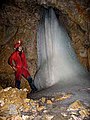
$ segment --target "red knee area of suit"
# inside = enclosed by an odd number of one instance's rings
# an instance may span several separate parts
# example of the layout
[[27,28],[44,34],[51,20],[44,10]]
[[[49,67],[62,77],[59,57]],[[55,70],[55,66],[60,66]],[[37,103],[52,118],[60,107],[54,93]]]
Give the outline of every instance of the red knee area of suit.
[[21,76],[23,75],[26,79],[30,76],[30,74],[26,68],[22,67],[23,68],[20,67],[16,69],[18,70],[15,72],[15,79],[17,80],[21,80]]

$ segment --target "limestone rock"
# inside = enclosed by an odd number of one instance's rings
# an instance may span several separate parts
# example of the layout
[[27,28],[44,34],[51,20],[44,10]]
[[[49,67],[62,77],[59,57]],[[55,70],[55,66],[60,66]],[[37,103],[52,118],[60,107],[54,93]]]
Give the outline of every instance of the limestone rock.
[[24,103],[29,103],[30,101],[30,99],[26,98],[25,100],[24,98]]
[[85,107],[84,106],[79,100],[77,100],[69,106],[69,109],[72,110],[77,110]]
[[45,109],[45,107],[43,106],[39,106],[37,109],[37,111],[41,111]]
[[22,120],[22,118],[18,115],[13,115],[15,116],[7,117],[6,120]]
[[1,117],[0,115],[0,120],[6,120],[6,117]]
[[52,120],[68,120],[68,118],[63,116],[64,115],[59,114],[57,116],[56,114]]
[[30,118],[30,116],[24,115],[22,115],[22,119],[25,120],[29,120]]
[[52,120],[54,116],[52,115],[45,114],[47,115],[43,115],[42,120]]
[[47,104],[52,104],[52,101],[51,100],[47,100]]
[[79,112],[82,118],[84,118],[90,116],[90,112],[86,109],[85,108],[79,111]]
[[60,96],[56,96],[55,101],[61,101],[69,98],[73,95],[69,93],[65,94],[65,93]]
[[85,118],[88,118],[86,119],[90,118],[90,108],[89,110],[87,105],[86,107],[81,101],[77,100],[75,102],[71,104],[67,110],[70,112],[71,116],[74,120],[81,120]]
[[19,109],[22,105],[24,108],[23,103],[27,101],[23,100],[27,97],[27,92],[26,92],[22,90],[18,90],[17,88],[13,88],[9,87],[9,88],[4,89],[0,91],[0,115],[4,115],[5,116],[7,114],[14,114],[12,115],[17,114],[18,114],[19,110]]
[[45,103],[46,99],[47,98],[43,97],[41,99],[42,103]]

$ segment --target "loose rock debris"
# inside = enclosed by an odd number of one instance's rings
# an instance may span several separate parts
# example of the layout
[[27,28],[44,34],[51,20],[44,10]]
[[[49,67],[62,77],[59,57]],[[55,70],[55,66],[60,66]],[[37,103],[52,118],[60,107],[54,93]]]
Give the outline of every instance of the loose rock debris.
[[62,106],[60,102],[66,100],[72,96],[72,97],[74,96],[70,93],[61,93],[61,95],[56,96],[52,98],[47,98],[43,97],[37,100],[29,99],[27,97],[27,91],[26,89],[22,89],[18,90],[19,89],[15,88],[8,87],[8,88],[0,90],[0,120],[89,120],[90,118],[90,108],[89,104],[87,107],[82,101],[78,100],[77,100],[73,102],[70,105],[66,106]]

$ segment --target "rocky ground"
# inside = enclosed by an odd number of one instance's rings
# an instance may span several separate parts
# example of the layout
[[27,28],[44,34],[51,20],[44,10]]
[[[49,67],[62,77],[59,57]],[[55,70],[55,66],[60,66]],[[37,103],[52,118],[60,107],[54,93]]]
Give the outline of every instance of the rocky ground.
[[[0,85],[4,88],[11,86],[14,87],[14,74],[12,68],[9,66],[8,61],[9,56],[11,55],[14,50],[13,45],[20,39],[22,39],[23,44],[23,48],[26,56],[29,68],[30,73],[33,78],[37,71],[37,63],[38,59],[37,54],[37,32],[39,23],[41,19],[42,18],[41,13],[43,7],[47,8],[50,7],[54,8],[56,14],[58,18],[59,22],[62,22],[72,42],[73,43],[71,43],[74,48],[77,55],[82,65],[84,65],[89,71],[90,67],[90,37],[89,33],[90,29],[90,18],[89,14],[90,12],[90,8],[89,4],[90,0],[0,0]],[[29,85],[25,82],[22,82],[22,85],[25,89]]]
[[[26,89],[22,89],[19,90],[16,88],[7,87],[9,88],[1,89],[0,92],[0,120],[90,120],[90,104],[86,102],[82,102],[81,100],[76,100],[67,104],[62,104],[63,101],[69,101],[73,96],[73,94],[72,93],[68,93],[62,92],[59,94],[53,97],[42,97],[38,99],[29,99],[27,98],[28,90]],[[87,88],[89,92],[90,88]],[[38,98],[37,96],[36,98]],[[30,98],[30,95],[29,96]]]

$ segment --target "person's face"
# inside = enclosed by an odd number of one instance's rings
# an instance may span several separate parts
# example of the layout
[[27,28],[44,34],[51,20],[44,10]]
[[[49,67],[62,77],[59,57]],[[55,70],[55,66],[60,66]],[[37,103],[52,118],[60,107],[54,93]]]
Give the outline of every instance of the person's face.
[[18,49],[19,52],[23,51],[22,50],[22,46],[19,46]]

